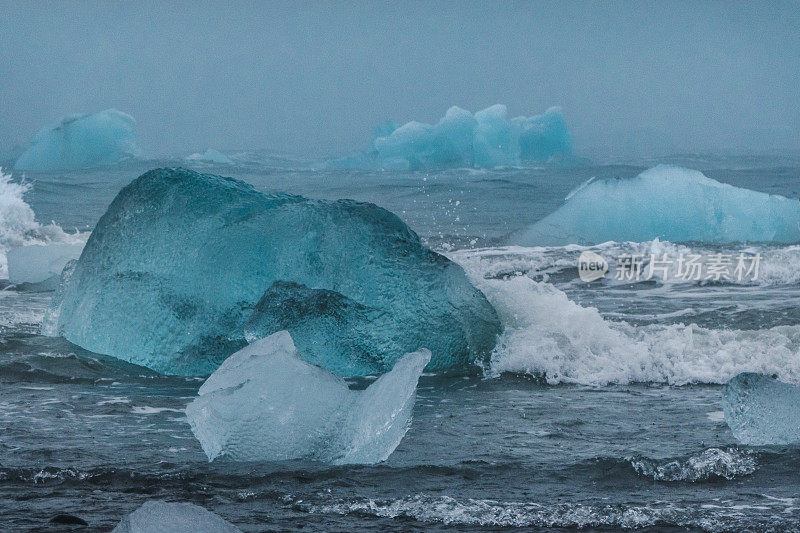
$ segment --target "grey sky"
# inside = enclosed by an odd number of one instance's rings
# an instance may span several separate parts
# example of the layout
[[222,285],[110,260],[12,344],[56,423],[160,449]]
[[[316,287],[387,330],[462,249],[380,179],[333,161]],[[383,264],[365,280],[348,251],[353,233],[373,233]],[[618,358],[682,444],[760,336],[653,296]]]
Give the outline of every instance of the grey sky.
[[190,2],[0,2],[0,148],[26,143],[39,128],[72,113],[117,108],[137,118],[140,143],[148,154],[179,153],[201,148],[264,148],[309,155],[335,154],[366,147],[374,126],[385,119],[436,121],[451,104],[475,110],[497,103],[507,103],[511,115],[539,113],[553,104],[562,106],[575,138],[576,152],[592,156],[639,155],[698,150],[762,152],[800,150],[800,3],[733,2],[455,2],[345,2],[331,3],[271,2],[204,3]]

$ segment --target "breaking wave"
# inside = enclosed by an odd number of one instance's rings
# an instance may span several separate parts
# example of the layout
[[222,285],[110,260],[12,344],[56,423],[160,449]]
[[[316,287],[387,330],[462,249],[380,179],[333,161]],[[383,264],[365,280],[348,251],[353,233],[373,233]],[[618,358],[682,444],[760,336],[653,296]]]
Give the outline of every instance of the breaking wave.
[[757,464],[755,455],[751,452],[730,448],[726,450],[718,448],[708,448],[702,452],[684,458],[661,461],[657,461],[647,458],[629,458],[630,464],[639,475],[658,481],[688,481],[693,482],[717,479],[731,480],[735,478],[755,472]]
[[772,373],[785,380],[800,380],[800,326],[780,326],[759,330],[713,329],[690,324],[660,324],[634,325],[627,322],[606,320],[596,308],[582,306],[570,300],[565,293],[549,283],[532,279],[521,270],[531,264],[518,254],[498,261],[486,260],[490,252],[478,250],[453,253],[450,257],[463,266],[474,284],[481,289],[498,312],[504,329],[493,353],[487,373],[492,376],[508,373],[530,374],[551,384],[570,383],[591,385],[624,384],[636,382],[666,383],[676,385],[695,383],[725,383],[741,372]]
[[[574,528],[595,528],[634,529],[652,527],[667,529],[671,527],[697,529],[708,531],[785,531],[787,527],[795,525],[795,499],[784,499],[761,497],[759,504],[750,506],[729,502],[710,501],[707,505],[688,507],[657,501],[636,505],[623,505],[598,502],[589,504],[573,503],[504,501],[472,498],[458,499],[443,495],[420,494],[392,500],[360,499],[322,504],[300,502],[294,507],[313,514],[334,514],[409,519],[427,523],[438,523],[450,526]],[[748,517],[741,514],[744,507],[749,507],[752,512]]]
[[8,270],[6,254],[11,248],[32,244],[46,244],[52,242],[63,242],[67,243],[82,242],[85,238],[79,234],[68,234],[60,227],[54,223],[43,225],[36,221],[34,211],[24,200],[24,196],[31,188],[31,184],[12,182],[11,174],[4,174],[0,167],[0,279],[8,278]]

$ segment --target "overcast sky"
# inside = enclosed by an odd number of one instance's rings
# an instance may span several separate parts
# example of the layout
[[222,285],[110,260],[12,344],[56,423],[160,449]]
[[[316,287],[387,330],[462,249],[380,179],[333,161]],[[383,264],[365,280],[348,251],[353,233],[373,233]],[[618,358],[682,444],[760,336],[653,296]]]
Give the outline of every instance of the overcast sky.
[[435,121],[453,104],[475,111],[495,103],[507,103],[511,115],[536,114],[555,104],[563,107],[578,153],[592,156],[660,154],[677,151],[800,151],[800,2],[488,2],[218,2],[41,2],[0,0],[0,149],[27,142],[39,128],[69,114],[115,107],[136,117],[140,142],[146,154],[177,154],[208,147],[222,149],[261,148],[306,155],[330,155],[366,147],[374,127],[385,119]]

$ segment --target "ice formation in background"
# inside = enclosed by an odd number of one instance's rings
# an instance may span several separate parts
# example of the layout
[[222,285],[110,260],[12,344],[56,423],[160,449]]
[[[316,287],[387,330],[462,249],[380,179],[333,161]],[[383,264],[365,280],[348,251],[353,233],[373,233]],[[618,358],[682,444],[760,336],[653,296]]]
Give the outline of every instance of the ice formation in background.
[[753,373],[742,373],[730,380],[726,386],[723,396],[723,409],[726,422],[737,440],[746,445],[782,445],[800,442],[800,386],[780,381],[774,377]]
[[0,279],[10,278],[7,255],[10,250],[31,245],[39,246],[35,251],[16,253],[14,265],[14,282],[33,282],[44,281],[43,276],[52,272],[56,275],[60,273],[59,264],[62,268],[66,262],[61,263],[61,258],[65,255],[72,255],[85,240],[85,236],[77,234],[68,234],[55,224],[43,225],[36,221],[34,212],[24,200],[23,196],[30,188],[29,184],[11,182],[11,175],[4,174],[0,168]]
[[186,157],[187,160],[218,164],[232,164],[232,160],[224,154],[212,148],[208,148],[204,153],[195,153]]
[[489,374],[518,373],[536,376],[551,384],[568,383],[595,385],[642,383],[667,383],[677,385],[692,383],[712,383],[723,384],[741,372],[754,372],[777,375],[782,379],[800,381],[800,326],[779,326],[762,330],[709,329],[692,324],[655,324],[639,326],[622,321],[606,321],[596,308],[579,306],[552,284],[536,281],[524,275],[499,276],[498,272],[514,272],[522,267],[522,256],[511,254],[494,259],[478,250],[463,250],[450,255],[463,266],[475,285],[482,290],[497,311],[504,328],[491,357]]
[[217,515],[199,506],[190,503],[157,501],[152,500],[146,502],[139,508],[122,519],[111,533],[192,533],[203,532],[226,533],[240,533],[240,530]]
[[324,201],[283,194],[266,195],[237,180],[180,169],[159,169],[144,174],[122,190],[99,221],[71,275],[67,276],[44,320],[43,333],[63,337],[84,348],[172,374],[211,374],[225,358],[251,341],[287,328],[306,360],[343,376],[386,373],[401,356],[425,346],[432,351],[430,370],[463,369],[489,355],[501,326],[494,311],[481,293],[472,286],[460,266],[422,246],[419,237],[395,215],[375,205],[346,200]]
[[308,459],[337,464],[373,464],[387,459],[401,441],[410,424],[418,379],[432,354],[425,349],[405,355],[396,362],[393,369],[379,378],[364,391],[350,390],[344,381],[323,369],[303,361],[287,331],[281,331],[251,344],[232,355],[207,379],[186,411],[192,429],[210,461],[222,456],[239,461],[278,461],[294,459]]
[[395,170],[464,167],[490,168],[508,166],[517,166],[525,162],[546,162],[552,158],[571,155],[571,137],[560,108],[552,107],[540,115],[508,119],[506,106],[497,104],[474,114],[453,105],[436,124],[410,122],[398,127],[395,123],[388,121],[378,128],[370,151],[340,160],[335,165],[358,167],[375,167]]
[[723,184],[707,177],[698,171],[663,165],[645,171],[634,179],[607,179],[588,182],[570,194],[561,208],[530,227],[512,235],[509,241],[514,244],[537,245],[595,244],[611,241],[646,241],[657,238],[674,242],[690,241],[709,242],[772,242],[791,243],[800,242],[800,201]]
[[37,171],[72,170],[114,164],[137,154],[137,149],[134,130],[135,120],[129,115],[113,109],[109,109],[94,114],[74,115],[66,118],[56,125],[46,127],[38,132],[32,141],[31,146],[16,160],[15,169]]

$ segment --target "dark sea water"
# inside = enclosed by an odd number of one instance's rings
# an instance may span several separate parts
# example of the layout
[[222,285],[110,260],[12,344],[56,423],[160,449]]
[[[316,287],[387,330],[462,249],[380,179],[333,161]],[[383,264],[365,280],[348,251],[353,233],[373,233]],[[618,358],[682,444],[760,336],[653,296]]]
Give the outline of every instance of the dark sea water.
[[[234,165],[192,167],[242,179],[263,191],[284,191],[319,198],[350,198],[373,202],[398,214],[433,248],[461,264],[498,310],[506,330],[484,375],[467,377],[422,376],[410,431],[387,462],[373,466],[331,466],[309,463],[209,463],[190,430],[183,411],[204,379],[166,376],[38,334],[52,293],[29,287],[8,287],[0,292],[0,531],[59,530],[47,522],[60,512],[80,516],[92,530],[107,531],[147,500],[189,501],[209,509],[245,531],[467,530],[515,528],[672,531],[800,531],[800,448],[739,446],[725,423],[721,405],[722,384],[743,370],[800,378],[800,246],[771,244],[609,243],[596,249],[611,255],[635,251],[762,253],[761,278],[750,283],[580,282],[576,269],[580,247],[525,248],[504,246],[504,237],[537,221],[561,206],[571,190],[592,177],[633,177],[661,160],[624,165],[396,173],[317,169],[313,163],[240,153]],[[68,231],[89,232],[119,190],[149,168],[191,164],[185,161],[149,161],[90,171],[26,175],[32,187],[24,196],[40,223],[54,222]],[[789,158],[738,158],[687,156],[668,161],[702,171],[709,177],[744,188],[800,199],[800,161]]]

